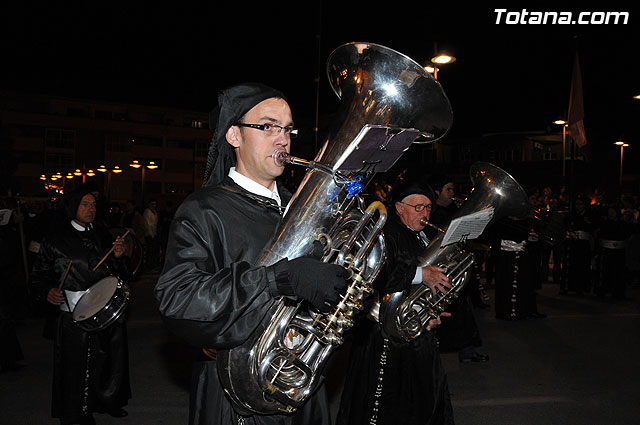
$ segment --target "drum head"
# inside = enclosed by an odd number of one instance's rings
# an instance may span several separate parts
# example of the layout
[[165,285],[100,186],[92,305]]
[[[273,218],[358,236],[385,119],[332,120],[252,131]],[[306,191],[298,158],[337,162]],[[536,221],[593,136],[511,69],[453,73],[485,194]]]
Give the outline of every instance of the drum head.
[[[141,274],[144,256],[144,250],[142,244],[139,239],[130,232],[124,239],[125,251],[124,253],[127,257],[129,261],[129,269],[133,277]],[[113,226],[108,229],[114,239],[117,236],[123,235],[128,229],[123,227]]]
[[117,288],[118,282],[117,278],[111,276],[102,279],[93,285],[78,301],[73,311],[73,320],[77,321],[81,321],[93,316],[101,310],[111,299]]

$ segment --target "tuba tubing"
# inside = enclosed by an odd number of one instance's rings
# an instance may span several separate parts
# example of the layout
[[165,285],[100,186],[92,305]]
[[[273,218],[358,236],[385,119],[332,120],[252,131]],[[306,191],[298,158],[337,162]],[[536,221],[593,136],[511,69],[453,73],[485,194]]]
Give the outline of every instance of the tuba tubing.
[[346,172],[338,169],[341,160],[349,156],[364,126],[377,126],[395,130],[418,130],[414,138],[425,137],[431,143],[445,136],[451,127],[452,115],[450,104],[440,85],[415,61],[389,48],[371,43],[350,43],[334,49],[327,62],[327,74],[332,90],[341,100],[336,119],[315,158],[310,161],[291,156],[285,152],[274,152],[272,158],[278,164],[304,165],[308,170],[289,204],[272,240],[257,260],[257,264],[269,265],[286,258],[293,259],[313,252],[313,241],[320,241],[324,247],[323,261],[339,264],[350,270],[352,277],[347,290],[329,314],[316,313],[304,303],[282,298],[276,300],[250,338],[241,345],[227,350],[218,350],[217,368],[222,385],[236,412],[244,415],[288,413],[293,412],[311,396],[322,380],[322,372],[331,353],[342,341],[342,335],[353,323],[353,314],[362,307],[362,301],[371,291],[371,286],[385,259],[385,245],[381,230],[387,217],[383,204],[373,204],[366,209],[358,194],[351,191],[353,187],[365,187],[375,174],[375,163],[363,162],[362,170]]

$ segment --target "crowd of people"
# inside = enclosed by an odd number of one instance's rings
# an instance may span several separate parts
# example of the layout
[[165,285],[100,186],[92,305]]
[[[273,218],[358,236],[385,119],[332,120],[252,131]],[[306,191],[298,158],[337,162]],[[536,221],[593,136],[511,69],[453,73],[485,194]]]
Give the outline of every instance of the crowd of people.
[[[237,85],[222,92],[210,120],[214,132],[203,186],[175,208],[169,201],[161,211],[153,198],[140,210],[133,201],[110,203],[92,185],[84,185],[66,196],[58,207],[48,203],[31,210],[11,199],[0,199],[0,223],[3,280],[0,330],[4,343],[0,355],[2,370],[18,367],[23,356],[11,321],[37,306],[48,320],[42,334],[54,342],[52,415],[63,424],[95,424],[94,412],[122,418],[130,396],[125,313],[107,326],[93,331],[80,328],[72,315],[74,307],[93,284],[114,274],[124,283],[131,281],[138,265],[125,250],[125,230],[132,232],[143,248],[142,269],[159,275],[154,293],[164,324],[196,350],[190,393],[189,424],[332,424],[326,389],[322,386],[293,414],[258,414],[225,390],[224,364],[218,365],[219,353],[247,342],[277,299],[300,303],[317,312],[327,312],[350,283],[351,274],[340,265],[322,262],[316,252],[266,265],[258,264],[259,256],[283,217],[291,192],[277,182],[285,167],[272,158],[273,152],[288,150],[295,132],[292,112],[283,93],[259,83]],[[530,216],[501,218],[466,247],[475,257],[467,284],[456,300],[414,340],[401,342],[389,337],[374,314],[364,314],[354,328],[346,382],[340,406],[339,421],[350,424],[454,424],[446,373],[440,359],[440,351],[457,352],[460,363],[488,363],[489,357],[477,351],[483,342],[475,318],[476,310],[490,308],[488,288],[494,286],[495,318],[502,320],[543,319],[545,314],[537,310],[536,293],[550,277],[561,295],[625,298],[626,287],[639,284],[640,266],[639,197],[624,196],[612,203],[581,195],[569,198],[564,190],[529,190]],[[440,174],[416,175],[405,170],[394,176],[380,175],[369,185],[364,198],[384,202],[390,213],[383,231],[387,240],[387,258],[374,285],[379,299],[425,284],[432,291],[448,292],[452,283],[442,267],[419,262],[421,254],[458,213],[461,200],[452,177]]]

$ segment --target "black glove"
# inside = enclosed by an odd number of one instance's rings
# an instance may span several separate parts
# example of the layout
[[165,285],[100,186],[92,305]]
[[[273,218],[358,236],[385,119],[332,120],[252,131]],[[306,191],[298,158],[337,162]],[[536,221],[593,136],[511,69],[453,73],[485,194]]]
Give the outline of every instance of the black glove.
[[308,301],[317,309],[322,312],[330,311],[330,305],[335,306],[339,299],[339,295],[347,289],[350,272],[343,267],[332,263],[326,263],[311,257],[301,257],[287,262],[288,276],[286,282],[282,279],[277,279],[274,285],[268,286],[273,296],[294,296]]

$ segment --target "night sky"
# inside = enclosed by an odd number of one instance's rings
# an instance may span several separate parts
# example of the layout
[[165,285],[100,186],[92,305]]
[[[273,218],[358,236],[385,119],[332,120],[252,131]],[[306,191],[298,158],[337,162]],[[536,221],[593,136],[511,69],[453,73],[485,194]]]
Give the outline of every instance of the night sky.
[[[438,77],[454,108],[454,124],[448,139],[457,140],[493,132],[546,130],[551,121],[567,113],[571,75],[576,49],[582,70],[587,141],[597,157],[613,168],[618,167],[619,151],[612,143],[622,136],[632,146],[625,151],[625,166],[639,168],[640,140],[637,123],[640,118],[640,101],[631,98],[640,93],[640,62],[637,56],[640,44],[640,13],[622,4],[609,3],[577,8],[555,2],[547,7],[541,1],[515,7],[512,2],[489,2],[469,8],[455,2],[438,5],[434,2],[378,2],[251,3],[220,6],[217,2],[176,2],[168,7],[131,1],[81,5],[60,7],[48,2],[36,6],[26,3],[2,5],[2,87],[19,91],[120,102],[191,109],[205,112],[214,107],[218,90],[241,81],[260,81],[282,90],[289,98],[297,123],[313,122],[316,98],[315,75],[320,72],[320,115],[334,112],[338,102],[328,86],[323,67],[331,50],[345,42],[364,41],[386,45],[424,64],[434,51],[434,43],[458,57],[457,61],[441,70]],[[496,25],[496,7],[513,11],[629,11],[628,25]]]

